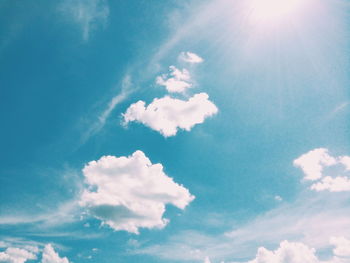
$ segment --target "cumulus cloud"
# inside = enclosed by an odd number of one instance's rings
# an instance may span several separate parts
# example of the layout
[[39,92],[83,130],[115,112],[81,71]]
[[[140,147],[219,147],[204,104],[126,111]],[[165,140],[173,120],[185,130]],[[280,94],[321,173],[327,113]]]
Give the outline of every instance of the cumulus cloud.
[[8,247],[4,252],[0,252],[0,262],[9,263],[23,263],[27,261],[28,260],[33,260],[37,258],[35,254],[32,252],[28,250],[19,248],[12,247]]
[[263,247],[259,248],[255,259],[246,263],[307,263],[322,263],[315,254],[315,249],[309,247],[302,243],[285,241],[282,241],[278,249],[271,251]]
[[59,255],[54,249],[51,244],[47,244],[44,248],[42,255],[42,262],[40,263],[69,263],[69,261],[66,257],[62,258]]
[[343,237],[332,237],[330,240],[330,244],[334,246],[333,254],[330,260],[324,261],[319,259],[316,255],[316,250],[300,242],[296,242],[282,241],[277,249],[273,251],[267,249],[263,247],[259,248],[255,259],[246,263],[314,263],[344,263],[349,262],[350,258],[350,240]]
[[203,123],[206,118],[216,114],[218,110],[214,103],[209,100],[209,96],[205,93],[200,93],[195,95],[188,100],[183,100],[172,98],[168,96],[159,99],[157,98],[153,100],[151,104],[145,107],[145,102],[141,100],[131,105],[123,116],[126,124],[133,121],[139,122],[161,133],[164,137],[175,136],[179,129],[183,129],[189,132],[193,126],[197,124]]
[[[16,247],[10,246],[4,251],[0,253],[0,262],[9,263],[23,263],[29,261],[36,260],[39,252],[39,248],[35,246],[27,245],[22,247]],[[51,244],[46,244],[42,250],[41,258],[42,258],[41,263],[69,263],[69,261],[66,257],[60,258],[58,254],[54,249]]]
[[181,52],[179,56],[179,59],[185,62],[190,63],[202,63],[204,61],[203,58],[202,58],[196,54],[191,52]]
[[81,27],[83,40],[86,41],[89,39],[91,32],[97,28],[106,24],[109,14],[109,8],[108,4],[106,0],[65,0],[61,6],[61,11],[66,15],[72,19],[77,25]]
[[[275,208],[241,224],[239,224],[225,215],[222,215],[222,220],[226,226],[231,225],[233,229],[229,232],[209,234],[201,230],[185,230],[173,235],[167,239],[155,244],[145,244],[136,249],[137,253],[156,256],[166,261],[176,261],[203,262],[204,257],[209,256],[212,263],[217,263],[223,260],[226,262],[238,261],[242,262],[242,258],[249,259],[253,259],[256,251],[257,240],[260,244],[278,245],[281,240],[296,240],[320,251],[331,251],[332,248],[329,243],[329,238],[333,236],[339,236],[350,237],[350,222],[349,217],[350,209],[350,205],[348,196],[344,194],[340,195],[312,195],[305,193],[292,202],[283,202]],[[268,229],[273,229],[273,231],[265,231]],[[212,217],[208,213],[206,217]]]
[[[293,162],[295,166],[301,168],[304,174],[304,180],[310,180],[315,182],[309,188],[316,191],[322,191],[327,190],[331,192],[335,192],[350,191],[350,179],[348,171],[350,170],[350,156],[344,156],[334,157],[329,154],[328,149],[323,148],[320,148],[309,151],[298,158]],[[328,171],[329,175],[325,174],[324,170],[330,167],[335,168],[331,171]],[[341,167],[342,172],[335,169]]]
[[173,93],[181,93],[185,92],[189,87],[190,89],[192,85],[190,82],[191,78],[189,73],[188,70],[184,69],[182,70],[178,69],[174,66],[170,66],[169,69],[170,72],[168,74],[164,74],[156,78],[156,83],[159,85],[164,86],[167,90],[168,92]]
[[321,178],[323,169],[328,166],[334,165],[337,163],[336,159],[329,155],[328,150],[324,148],[319,148],[309,151],[310,152],[304,154],[295,160],[294,160],[293,164],[297,167],[301,168],[305,174],[304,179],[309,180],[316,180]]
[[343,165],[344,165],[344,166],[346,170],[350,170],[350,156],[342,156],[339,158],[339,162]]
[[115,230],[123,230],[134,233],[138,233],[139,228],[162,228],[167,224],[168,220],[163,217],[166,205],[171,204],[183,210],[194,198],[186,188],[174,182],[174,180],[165,174],[161,164],[152,164],[142,151],[136,151],[131,156],[127,157],[104,156],[98,160],[89,162],[84,168],[83,172],[86,182],[89,187],[83,191],[81,198],[80,205],[87,208],[88,212]]
[[348,257],[350,261],[350,240],[347,239],[343,237],[333,237],[330,239],[330,243],[335,247],[333,250],[334,255],[338,256],[339,257]]
[[306,246],[302,243],[297,243],[285,241],[280,243],[280,247],[274,251],[271,251],[263,247],[259,248],[255,259],[247,263],[302,263],[300,262],[307,263],[315,263],[319,262],[315,254],[315,250]]
[[310,189],[317,191],[329,190],[331,192],[335,192],[350,191],[350,180],[348,177],[342,176],[338,176],[334,178],[329,176],[325,176],[327,177],[322,178],[319,182],[311,185]]

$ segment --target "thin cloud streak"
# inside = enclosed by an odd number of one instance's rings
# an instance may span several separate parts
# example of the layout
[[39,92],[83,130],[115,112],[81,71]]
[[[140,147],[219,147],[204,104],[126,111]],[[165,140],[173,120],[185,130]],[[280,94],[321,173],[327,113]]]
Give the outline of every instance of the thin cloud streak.
[[131,77],[128,73],[124,78],[121,85],[121,92],[112,98],[103,112],[99,115],[97,119],[83,135],[81,139],[81,145],[82,145],[87,142],[90,138],[102,130],[106,123],[110,115],[117,106],[125,100],[126,100],[131,93],[135,91],[131,89],[132,84]]
[[330,247],[329,240],[330,236],[350,236],[350,222],[347,215],[350,211],[347,196],[343,194],[323,194],[325,193],[311,196],[307,194],[302,195],[298,200],[292,203],[285,203],[270,211],[230,231],[216,235],[212,235],[195,230],[187,230],[174,235],[161,244],[146,245],[140,248],[134,250],[134,254],[145,254],[152,255],[167,260],[179,260],[201,262],[205,256],[209,256],[213,260],[217,261],[228,260],[247,260],[254,257],[257,248],[261,246],[277,246],[281,241],[286,240],[294,242],[301,242],[317,249],[326,249]]
[[82,33],[82,37],[85,42],[89,40],[92,31],[98,27],[105,26],[107,22],[109,15],[109,8],[108,3],[104,0],[76,0],[74,1],[65,1],[61,4],[60,9],[61,12],[68,17],[81,28]]

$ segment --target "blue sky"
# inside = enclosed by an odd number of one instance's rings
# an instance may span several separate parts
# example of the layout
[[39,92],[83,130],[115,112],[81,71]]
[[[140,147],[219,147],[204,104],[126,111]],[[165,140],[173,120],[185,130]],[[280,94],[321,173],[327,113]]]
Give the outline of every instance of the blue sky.
[[349,213],[350,173],[349,124],[350,102],[348,1],[342,0],[279,0],[143,1],[69,0],[51,1],[4,1],[0,2],[0,145],[1,149],[0,186],[0,262],[23,263],[115,262],[272,263],[350,263],[350,228]]

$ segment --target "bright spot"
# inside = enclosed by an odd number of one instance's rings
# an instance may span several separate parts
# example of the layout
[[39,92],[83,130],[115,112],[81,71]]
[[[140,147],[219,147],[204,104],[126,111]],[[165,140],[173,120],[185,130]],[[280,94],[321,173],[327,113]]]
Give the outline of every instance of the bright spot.
[[259,22],[274,22],[283,20],[297,14],[300,9],[307,0],[252,0],[251,5],[252,14],[253,19]]

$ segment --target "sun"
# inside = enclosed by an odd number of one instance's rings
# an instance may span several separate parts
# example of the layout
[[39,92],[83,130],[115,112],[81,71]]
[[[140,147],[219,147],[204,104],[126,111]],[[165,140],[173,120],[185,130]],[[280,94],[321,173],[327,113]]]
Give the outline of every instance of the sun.
[[306,0],[251,0],[251,14],[252,18],[258,22],[276,22],[281,21],[285,19],[291,18],[293,15],[297,15],[299,11],[303,6]]

